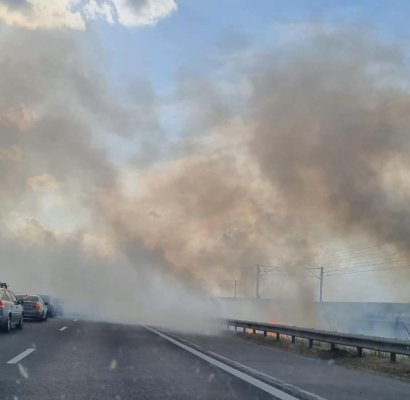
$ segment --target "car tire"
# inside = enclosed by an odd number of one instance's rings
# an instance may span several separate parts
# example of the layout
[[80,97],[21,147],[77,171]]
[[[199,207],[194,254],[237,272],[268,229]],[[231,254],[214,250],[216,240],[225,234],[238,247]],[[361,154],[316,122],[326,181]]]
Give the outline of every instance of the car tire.
[[3,326],[3,330],[5,333],[9,333],[11,330],[11,319],[9,315],[6,322]]
[[44,313],[38,318],[38,322],[43,322],[44,320]]
[[48,313],[45,313],[44,317],[44,321],[47,321],[48,319]]
[[21,315],[19,323],[16,325],[17,329],[22,330],[23,328],[24,323],[24,319],[23,315]]

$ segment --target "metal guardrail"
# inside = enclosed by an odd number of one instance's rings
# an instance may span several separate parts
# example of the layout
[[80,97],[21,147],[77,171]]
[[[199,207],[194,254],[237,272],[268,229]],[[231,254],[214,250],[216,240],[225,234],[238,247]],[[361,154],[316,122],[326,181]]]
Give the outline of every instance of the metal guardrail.
[[363,349],[373,350],[383,352],[390,353],[390,362],[396,362],[396,354],[410,356],[410,341],[392,339],[335,332],[290,326],[231,319],[222,320],[223,325],[226,325],[228,330],[233,326],[237,332],[237,328],[242,328],[245,333],[247,328],[252,330],[254,334],[258,331],[263,332],[264,336],[267,336],[267,333],[275,333],[278,341],[281,335],[290,336],[294,344],[296,337],[309,339],[309,347],[313,347],[314,341],[329,343],[332,349],[335,349],[336,345],[341,345],[356,348],[359,357],[363,357]]

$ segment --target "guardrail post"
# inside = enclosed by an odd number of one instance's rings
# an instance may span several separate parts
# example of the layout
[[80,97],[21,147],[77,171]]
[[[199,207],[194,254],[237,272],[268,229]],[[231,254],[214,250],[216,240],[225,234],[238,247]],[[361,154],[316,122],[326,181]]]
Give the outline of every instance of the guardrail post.
[[330,348],[332,351],[336,350],[336,346],[335,343],[330,343]]
[[363,357],[363,348],[361,347],[357,347],[357,353],[358,357]]
[[256,329],[253,329],[253,334],[256,334]]
[[396,353],[390,353],[390,362],[394,363],[395,361],[396,363]]
[[277,341],[281,340],[280,339],[280,334],[278,333],[277,332],[276,337]]
[[292,344],[295,344],[295,341],[296,337],[294,336],[292,336]]
[[263,334],[265,338],[267,335],[267,331],[264,331]]
[[246,334],[246,327],[243,327],[243,333]]
[[309,348],[312,348],[313,346],[313,339],[309,339]]

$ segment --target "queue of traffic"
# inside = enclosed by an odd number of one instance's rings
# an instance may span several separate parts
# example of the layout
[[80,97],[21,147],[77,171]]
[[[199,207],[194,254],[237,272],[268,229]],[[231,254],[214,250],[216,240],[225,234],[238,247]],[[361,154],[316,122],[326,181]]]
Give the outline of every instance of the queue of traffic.
[[29,319],[36,320],[40,322],[46,321],[49,318],[63,315],[63,306],[62,301],[49,295],[31,294],[16,294],[10,290],[7,284],[0,282],[0,329],[5,332],[10,332],[12,328],[23,329],[24,324],[24,320]]

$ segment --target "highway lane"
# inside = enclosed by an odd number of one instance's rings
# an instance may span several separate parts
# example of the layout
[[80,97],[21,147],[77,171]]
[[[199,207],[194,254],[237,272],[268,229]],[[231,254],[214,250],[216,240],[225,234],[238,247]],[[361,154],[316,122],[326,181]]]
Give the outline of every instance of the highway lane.
[[[226,335],[217,336],[190,335],[179,333],[171,335],[178,340],[174,343],[143,327],[78,320],[53,319],[43,323],[27,322],[23,331],[14,331],[8,335],[0,335],[0,399],[10,400],[39,399],[206,399],[269,399],[273,397],[243,380],[210,364],[183,347],[184,339],[201,346],[202,350],[211,351],[287,383],[329,400],[364,399],[410,399],[410,384],[396,380],[330,365],[326,362],[275,349],[270,349]],[[161,329],[160,334],[168,332]],[[14,364],[9,363],[17,358]]]
[[[23,332],[15,331],[8,335],[0,335],[0,398],[5,400],[38,399],[198,399],[265,399],[272,398],[268,394],[190,354],[142,327],[120,325],[105,323],[54,319],[43,323],[27,323]],[[6,362],[28,349],[35,349],[18,363],[10,365]]]
[[193,335],[177,333],[179,337],[199,346],[204,350],[217,353],[229,359],[242,364],[302,389],[328,399],[339,400],[375,400],[410,399],[410,384],[401,380],[334,365],[330,360],[323,360],[305,356],[295,353],[245,341],[233,334],[223,334],[219,336]]

